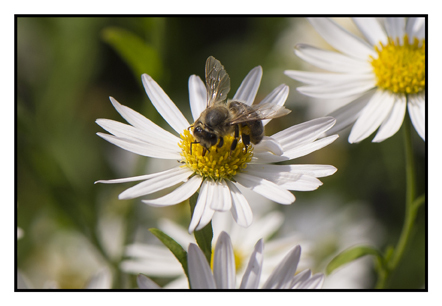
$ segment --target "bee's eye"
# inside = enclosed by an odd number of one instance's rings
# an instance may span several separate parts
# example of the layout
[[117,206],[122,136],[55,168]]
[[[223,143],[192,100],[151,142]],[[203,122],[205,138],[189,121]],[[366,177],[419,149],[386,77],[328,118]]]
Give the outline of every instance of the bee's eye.
[[202,131],[202,128],[199,126],[195,128],[194,131],[194,132],[199,133],[203,132]]

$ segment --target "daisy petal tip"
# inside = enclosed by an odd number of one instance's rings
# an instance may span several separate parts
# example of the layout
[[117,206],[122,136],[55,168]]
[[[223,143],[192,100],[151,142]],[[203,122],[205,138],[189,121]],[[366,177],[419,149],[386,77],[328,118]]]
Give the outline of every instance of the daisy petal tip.
[[118,198],[120,200],[125,200],[129,199],[124,193],[124,192],[120,194],[119,193]]
[[143,75],[142,73],[142,77],[141,75],[143,81],[151,81],[152,79],[152,77],[145,73]]
[[113,104],[115,108],[117,106],[121,106],[121,105],[114,97],[110,96],[109,95],[109,99],[112,104],[112,106]]
[[300,43],[296,44],[295,44],[294,48],[295,52],[298,50],[302,49],[304,46],[304,44]]
[[335,125],[337,120],[333,117],[331,116],[327,116],[324,118],[326,118],[331,122],[329,123],[333,123],[333,125]]
[[196,225],[193,225],[191,224],[188,229],[188,233],[191,235],[194,233]]

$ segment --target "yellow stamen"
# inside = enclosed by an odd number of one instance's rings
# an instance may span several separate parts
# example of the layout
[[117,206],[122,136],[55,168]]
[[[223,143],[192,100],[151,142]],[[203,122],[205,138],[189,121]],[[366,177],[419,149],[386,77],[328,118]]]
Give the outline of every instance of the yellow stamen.
[[414,41],[411,45],[406,34],[403,39],[403,44],[399,44],[399,38],[395,41],[390,38],[388,44],[384,45],[382,43],[379,49],[376,45],[375,49],[378,55],[376,59],[371,56],[371,62],[377,81],[377,86],[384,89],[389,90],[395,93],[400,93],[413,94],[421,92],[425,87],[425,39],[420,41],[414,37]]
[[223,146],[219,148],[215,145],[210,148],[203,157],[203,146],[199,144],[192,144],[195,140],[194,136],[186,129],[183,134],[181,134],[182,141],[178,144],[182,151],[182,162],[184,163],[198,175],[215,180],[227,179],[231,180],[241,169],[245,169],[252,158],[253,154],[253,146],[249,144],[247,152],[243,143],[239,141],[236,147],[233,151],[230,151],[232,142],[235,136],[231,135],[223,136],[224,142]]

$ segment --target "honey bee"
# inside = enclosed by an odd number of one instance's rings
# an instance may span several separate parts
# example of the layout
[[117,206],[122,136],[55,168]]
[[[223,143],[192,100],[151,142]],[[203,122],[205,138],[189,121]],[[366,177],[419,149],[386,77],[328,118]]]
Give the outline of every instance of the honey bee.
[[257,144],[264,138],[264,126],[261,120],[280,117],[292,112],[283,106],[267,103],[262,103],[250,106],[242,102],[233,100],[225,101],[227,95],[230,90],[230,79],[222,64],[211,55],[206,61],[205,72],[207,95],[207,104],[206,108],[195,122],[189,127],[196,141],[192,142],[191,145],[196,144],[203,146],[203,156],[214,144],[218,148],[222,147],[224,143],[223,136],[234,134],[234,139],[229,150],[234,151],[240,138],[240,135],[246,150],[250,143]]

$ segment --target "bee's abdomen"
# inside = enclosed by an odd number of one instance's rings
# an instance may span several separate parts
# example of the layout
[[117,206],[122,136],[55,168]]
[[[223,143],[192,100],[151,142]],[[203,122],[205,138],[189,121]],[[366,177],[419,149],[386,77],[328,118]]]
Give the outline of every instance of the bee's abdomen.
[[245,125],[249,127],[250,133],[250,139],[253,144],[257,144],[263,139],[264,133],[264,127],[261,120],[253,120],[255,121],[250,121],[245,123]]

